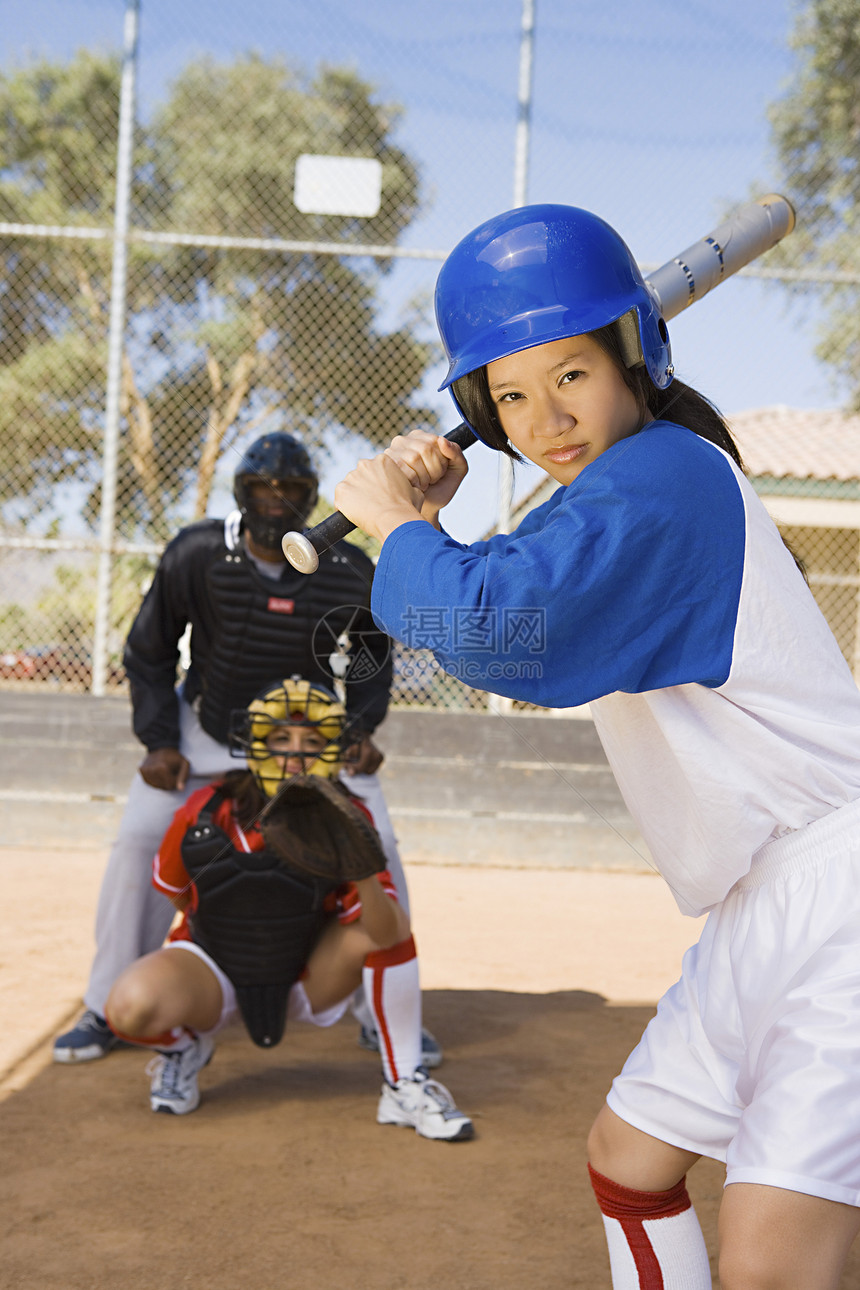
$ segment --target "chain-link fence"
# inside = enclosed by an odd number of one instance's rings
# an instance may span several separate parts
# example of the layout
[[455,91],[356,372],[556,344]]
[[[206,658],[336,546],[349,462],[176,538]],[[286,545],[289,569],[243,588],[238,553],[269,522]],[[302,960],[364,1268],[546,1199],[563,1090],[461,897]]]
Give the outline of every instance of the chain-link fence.
[[[87,40],[87,5],[67,0],[80,20],[77,50],[8,62],[0,82],[0,680],[112,688],[122,684],[122,643],[164,541],[185,523],[230,509],[230,480],[245,445],[269,428],[286,428],[318,455],[325,491],[352,460],[404,428],[450,426],[450,402],[435,393],[442,371],[430,301],[439,264],[456,240],[482,219],[523,200],[560,200],[597,210],[622,230],[646,270],[671,257],[752,192],[777,188],[796,200],[800,231],[761,273],[753,265],[735,285],[732,324],[720,309],[672,330],[694,369],[730,371],[736,411],[746,407],[742,364],[724,359],[744,327],[749,365],[774,371],[760,403],[783,404],[792,364],[784,341],[765,334],[782,281],[825,318],[821,363],[834,365],[842,402],[855,397],[859,238],[851,239],[850,185],[858,154],[854,119],[835,124],[826,76],[851,86],[860,72],[860,30],[848,0],[810,4],[789,50],[794,11],[786,2],[739,14],[731,32],[705,34],[711,6],[623,5],[620,16],[595,3],[572,6],[547,0],[384,3],[370,15],[336,0],[309,6],[248,4],[238,32],[215,6],[202,29],[195,5],[115,3],[116,29]],[[789,516],[787,531],[846,656],[856,669],[860,655],[860,422],[845,422],[852,459],[829,468],[825,439],[816,470],[779,452],[752,471],[764,493],[826,500],[830,511]],[[395,702],[461,708],[486,706],[487,698],[437,672],[429,656],[400,648],[395,667]],[[460,506],[476,537],[497,519],[496,461],[477,449],[472,494]],[[527,471],[516,483],[517,503],[539,482]],[[795,341],[810,352],[815,338],[795,322]],[[665,85],[684,114],[668,123]]]

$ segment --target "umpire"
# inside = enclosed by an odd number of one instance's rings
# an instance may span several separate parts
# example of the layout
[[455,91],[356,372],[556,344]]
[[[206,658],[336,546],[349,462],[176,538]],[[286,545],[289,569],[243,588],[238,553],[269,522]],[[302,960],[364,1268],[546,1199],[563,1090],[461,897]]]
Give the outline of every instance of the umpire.
[[[342,677],[351,732],[350,789],[365,800],[376,824],[402,904],[409,909],[403,872],[376,772],[383,759],[371,736],[387,713],[392,673],[389,637],[376,628],[368,607],[374,565],[359,548],[342,541],[322,556],[318,573],[311,580],[289,568],[280,548],[283,532],[304,527],[317,498],[318,476],[302,443],[281,431],[261,437],[246,451],[234,477],[236,510],[223,521],[210,517],[181,530],[166,548],[127,639],[123,660],[130,684],[134,732],[147,751],[136,773],[102,882],[96,920],[96,952],[84,998],[85,1012],[74,1028],[54,1041],[53,1060],[66,1064],[104,1057],[118,1042],[104,1022],[104,1004],[114,980],[131,962],[161,946],[175,913],[168,900],[151,886],[152,861],[176,809],[198,788],[231,767],[227,744],[231,710],[244,708],[272,678],[294,674],[332,686],[332,675]],[[180,644],[190,626],[190,663],[179,687]],[[424,1058],[429,1066],[442,1059],[431,1036],[426,1035]],[[372,1048],[378,1040],[368,1024],[358,1042]]]

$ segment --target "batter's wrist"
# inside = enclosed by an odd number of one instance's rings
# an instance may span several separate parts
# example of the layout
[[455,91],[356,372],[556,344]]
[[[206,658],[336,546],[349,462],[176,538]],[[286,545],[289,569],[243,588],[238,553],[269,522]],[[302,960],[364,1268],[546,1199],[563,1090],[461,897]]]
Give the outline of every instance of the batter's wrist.
[[372,536],[383,542],[397,529],[407,523],[417,521],[430,522],[417,510],[408,503],[402,503],[386,508],[377,515]]

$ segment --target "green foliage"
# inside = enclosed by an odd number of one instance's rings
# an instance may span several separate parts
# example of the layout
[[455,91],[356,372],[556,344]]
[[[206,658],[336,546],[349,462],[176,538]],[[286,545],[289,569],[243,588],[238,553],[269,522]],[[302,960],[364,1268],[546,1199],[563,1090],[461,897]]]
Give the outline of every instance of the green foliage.
[[824,301],[828,317],[817,351],[849,391],[852,410],[860,411],[860,97],[857,89],[860,78],[860,9],[855,0],[812,0],[799,14],[791,42],[797,57],[797,71],[785,96],[773,106],[770,113],[777,154],[784,179],[781,189],[796,207],[798,226],[773,257],[787,267],[838,277],[855,277],[856,281],[833,281],[810,288]]
[[[386,334],[376,330],[378,291],[388,262],[364,257],[129,243],[128,346],[123,376],[118,518],[124,534],[166,538],[180,515],[187,520],[189,490],[196,490],[194,515],[204,514],[218,456],[258,422],[276,420],[317,448],[326,432],[338,426],[378,443],[416,423],[434,423],[433,413],[412,404],[434,349],[417,338],[415,318]],[[419,177],[414,163],[391,141],[400,110],[375,101],[374,88],[348,69],[323,67],[313,76],[278,59],[249,54],[225,65],[204,58],[184,68],[150,122],[136,130],[131,224],[138,229],[240,237],[374,244],[395,243],[419,207]],[[0,498],[40,509],[60,481],[99,479],[112,249],[111,240],[6,238],[0,246]],[[118,59],[81,51],[67,65],[41,61],[0,77],[0,220],[108,228],[112,220],[120,71]],[[383,166],[382,207],[373,219],[304,215],[292,203],[295,163],[302,152],[377,157]],[[93,484],[82,511],[94,524],[100,505],[99,484]]]
[[[232,64],[219,64],[206,57],[185,69],[172,86],[170,98],[153,122],[159,185],[171,198],[165,205],[175,226],[203,233],[249,237],[386,242],[397,236],[418,209],[418,174],[412,162],[387,140],[399,117],[399,110],[373,103],[373,87],[348,70],[324,67],[314,79],[279,59],[266,60],[253,53]],[[386,171],[381,210],[373,219],[302,214],[291,203],[296,158],[304,152],[378,158]],[[243,261],[234,256],[230,262],[235,273]]]
[[3,219],[25,218],[30,222],[50,224],[73,223],[96,225],[109,223],[112,215],[119,95],[119,71],[116,59],[82,50],[68,65],[57,65],[41,60],[0,79],[0,113],[3,122],[2,145],[4,178],[0,185],[0,209]]
[[28,497],[33,510],[49,505],[54,485],[79,475],[100,448],[102,438],[85,420],[86,410],[104,389],[104,347],[90,345],[78,330],[62,333],[54,340],[32,343],[15,362],[0,367],[0,498],[6,501]]
[[[88,555],[73,563],[60,562],[53,567],[52,579],[24,603],[0,601],[0,650],[30,650],[34,647],[54,647],[65,662],[77,660],[81,670],[76,679],[86,683],[89,676],[85,674],[92,651],[92,627],[96,610],[97,561]],[[109,661],[114,673],[120,668],[123,645],[146,588],[151,580],[153,561],[141,556],[125,556],[115,562],[112,587],[111,626],[108,644]],[[35,570],[41,557],[30,554]]]

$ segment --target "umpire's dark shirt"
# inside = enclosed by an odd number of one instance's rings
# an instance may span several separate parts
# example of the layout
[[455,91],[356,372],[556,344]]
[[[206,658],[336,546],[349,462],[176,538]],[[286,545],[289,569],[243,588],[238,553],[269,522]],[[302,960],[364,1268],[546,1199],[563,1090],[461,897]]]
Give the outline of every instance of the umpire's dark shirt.
[[176,692],[180,640],[191,623],[190,666],[184,684],[184,698],[197,709],[203,728],[218,741],[226,744],[231,710],[244,708],[267,684],[295,674],[333,687],[333,675],[327,660],[342,633],[347,632],[351,643],[346,681],[347,708],[357,730],[370,734],[386,715],[392,674],[389,637],[377,629],[368,608],[374,564],[359,548],[342,541],[321,556],[318,572],[307,577],[285,564],[279,578],[264,577],[247,554],[242,537],[229,549],[223,520],[206,519],[183,529],[167,546],[128,637],[123,658],[131,689],[134,732],[148,750],[179,746],[179,722]]

